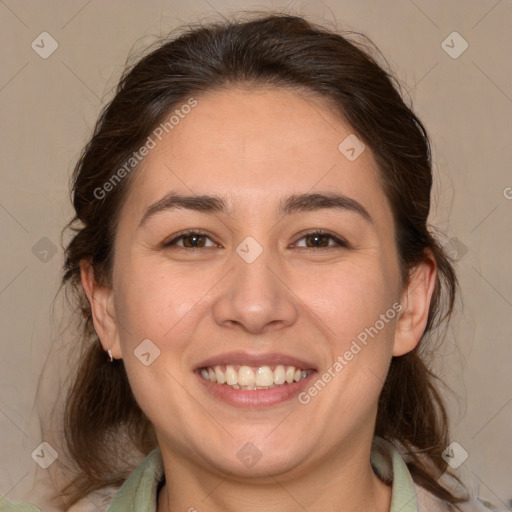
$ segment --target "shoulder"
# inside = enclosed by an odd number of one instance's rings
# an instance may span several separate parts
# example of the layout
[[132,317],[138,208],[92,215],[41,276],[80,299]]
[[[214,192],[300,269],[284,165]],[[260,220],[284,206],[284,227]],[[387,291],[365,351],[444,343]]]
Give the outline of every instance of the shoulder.
[[[371,461],[378,475],[385,483],[391,483],[393,487],[393,498],[407,505],[411,502],[417,502],[417,507],[409,507],[416,512],[487,512],[491,511],[500,512],[498,508],[476,496],[469,495],[466,501],[450,506],[450,503],[440,498],[420,485],[413,479],[406,462],[406,460],[398,446],[388,440],[375,436],[372,446]],[[446,473],[443,477],[441,484],[449,489],[456,495],[460,495],[455,479],[450,479],[450,475]],[[396,509],[401,511],[403,506]]]
[[150,453],[145,458],[127,480],[123,484],[112,500],[108,509],[109,512],[134,512],[144,510],[153,510],[152,506],[156,501],[159,487],[164,478],[164,467],[161,453],[159,447]]
[[468,499],[467,501],[457,504],[458,509],[456,508],[450,508],[447,502],[439,498],[414,482],[418,504],[418,512],[453,512],[458,510],[458,512],[482,512],[499,511],[492,504],[473,496]]
[[39,508],[32,504],[24,502],[15,502],[8,499],[6,497],[0,496],[0,512],[41,512]]

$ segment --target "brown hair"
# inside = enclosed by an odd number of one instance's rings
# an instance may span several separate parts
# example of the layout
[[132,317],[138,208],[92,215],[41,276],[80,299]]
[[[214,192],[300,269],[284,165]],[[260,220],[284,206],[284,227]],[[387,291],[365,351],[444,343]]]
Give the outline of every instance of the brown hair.
[[375,433],[397,444],[408,457],[408,467],[416,483],[450,503],[459,503],[467,499],[455,495],[437,480],[448,468],[441,455],[448,443],[448,421],[445,406],[423,352],[431,333],[452,314],[458,284],[451,262],[427,226],[432,182],[431,148],[425,127],[403,100],[399,83],[377,60],[368,47],[347,37],[355,32],[340,33],[314,24],[298,16],[268,13],[251,19],[226,21],[188,27],[179,37],[166,41],[124,71],[114,98],[102,111],[91,139],[84,149],[74,171],[73,198],[76,216],[68,226],[73,229],[73,237],[67,246],[63,283],[71,287],[83,321],[80,331],[84,353],[75,380],[67,399],[64,428],[68,450],[78,467],[78,475],[67,488],[72,504],[94,490],[123,483],[130,471],[129,463],[119,470],[119,461],[123,460],[120,437],[144,455],[157,446],[153,428],[133,397],[122,360],[109,363],[94,331],[89,304],[80,285],[80,260],[91,260],[98,283],[109,283],[117,216],[131,182],[129,174],[99,199],[97,192],[146,140],[148,136],[171,111],[194,96],[233,84],[245,86],[275,85],[306,90],[327,99],[372,151],[380,170],[380,181],[392,207],[403,286],[407,284],[410,270],[425,258],[425,250],[430,248],[436,260],[438,271],[426,328],[420,344],[413,351],[393,359],[379,401]]

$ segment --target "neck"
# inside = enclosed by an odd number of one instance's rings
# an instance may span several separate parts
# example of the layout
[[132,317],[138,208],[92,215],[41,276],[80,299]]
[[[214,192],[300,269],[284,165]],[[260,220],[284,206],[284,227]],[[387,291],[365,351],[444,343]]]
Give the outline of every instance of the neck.
[[287,474],[269,475],[268,477],[249,480],[209,471],[183,460],[178,461],[175,457],[164,459],[165,473],[172,476],[162,488],[159,494],[157,512],[193,511],[200,512],[233,512],[243,510],[247,512],[256,512],[263,509],[268,512],[295,512],[300,509],[315,512],[330,510],[337,510],[345,512],[354,512],[362,510],[371,510],[377,512],[389,512],[390,508],[392,489],[378,478],[370,465],[369,454],[363,450],[351,450],[318,465],[292,475]]

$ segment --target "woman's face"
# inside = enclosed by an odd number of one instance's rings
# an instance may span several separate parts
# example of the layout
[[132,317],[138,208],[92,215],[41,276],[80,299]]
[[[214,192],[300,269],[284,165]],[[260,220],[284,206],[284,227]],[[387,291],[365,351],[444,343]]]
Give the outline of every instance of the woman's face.
[[[378,182],[376,165],[369,148],[362,150],[349,125],[341,121],[326,104],[288,89],[243,90],[234,88],[198,96],[196,105],[155,145],[137,171],[122,209],[116,235],[111,302],[116,328],[104,345],[113,347],[114,356],[123,358],[134,396],[155,427],[165,458],[186,461],[226,473],[254,475],[311,469],[314,465],[355,449],[372,439],[378,398],[392,355],[397,355],[397,321],[401,291],[391,208]],[[229,382],[279,384],[269,389],[242,389],[204,379],[212,372],[219,379],[243,379]],[[172,203],[173,195],[185,196],[187,202]],[[178,238],[186,229],[198,233]],[[320,195],[331,195],[331,202]]]

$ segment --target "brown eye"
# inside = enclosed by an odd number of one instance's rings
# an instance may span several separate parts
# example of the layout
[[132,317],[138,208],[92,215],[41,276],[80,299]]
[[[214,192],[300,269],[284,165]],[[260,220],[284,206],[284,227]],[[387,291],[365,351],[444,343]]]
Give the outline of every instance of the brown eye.
[[181,237],[184,243],[184,246],[189,248],[202,247],[204,246],[204,242],[205,236],[200,234],[189,234]]
[[307,241],[312,243],[314,248],[315,247],[324,247],[329,246],[329,236],[322,234],[310,234],[305,237]]
[[[193,231],[183,233],[169,241],[164,243],[163,246],[166,247],[175,246],[183,248],[190,249],[202,248],[206,247],[205,243],[209,238],[206,234],[199,232]],[[184,243],[179,244],[180,240]],[[216,245],[214,244],[209,246]]]
[[[302,238],[298,240],[305,240],[306,242],[305,248],[330,248],[338,246],[339,247],[348,247],[347,243],[335,236],[327,232],[320,231],[316,231],[305,234]],[[332,240],[335,244],[329,244]]]

